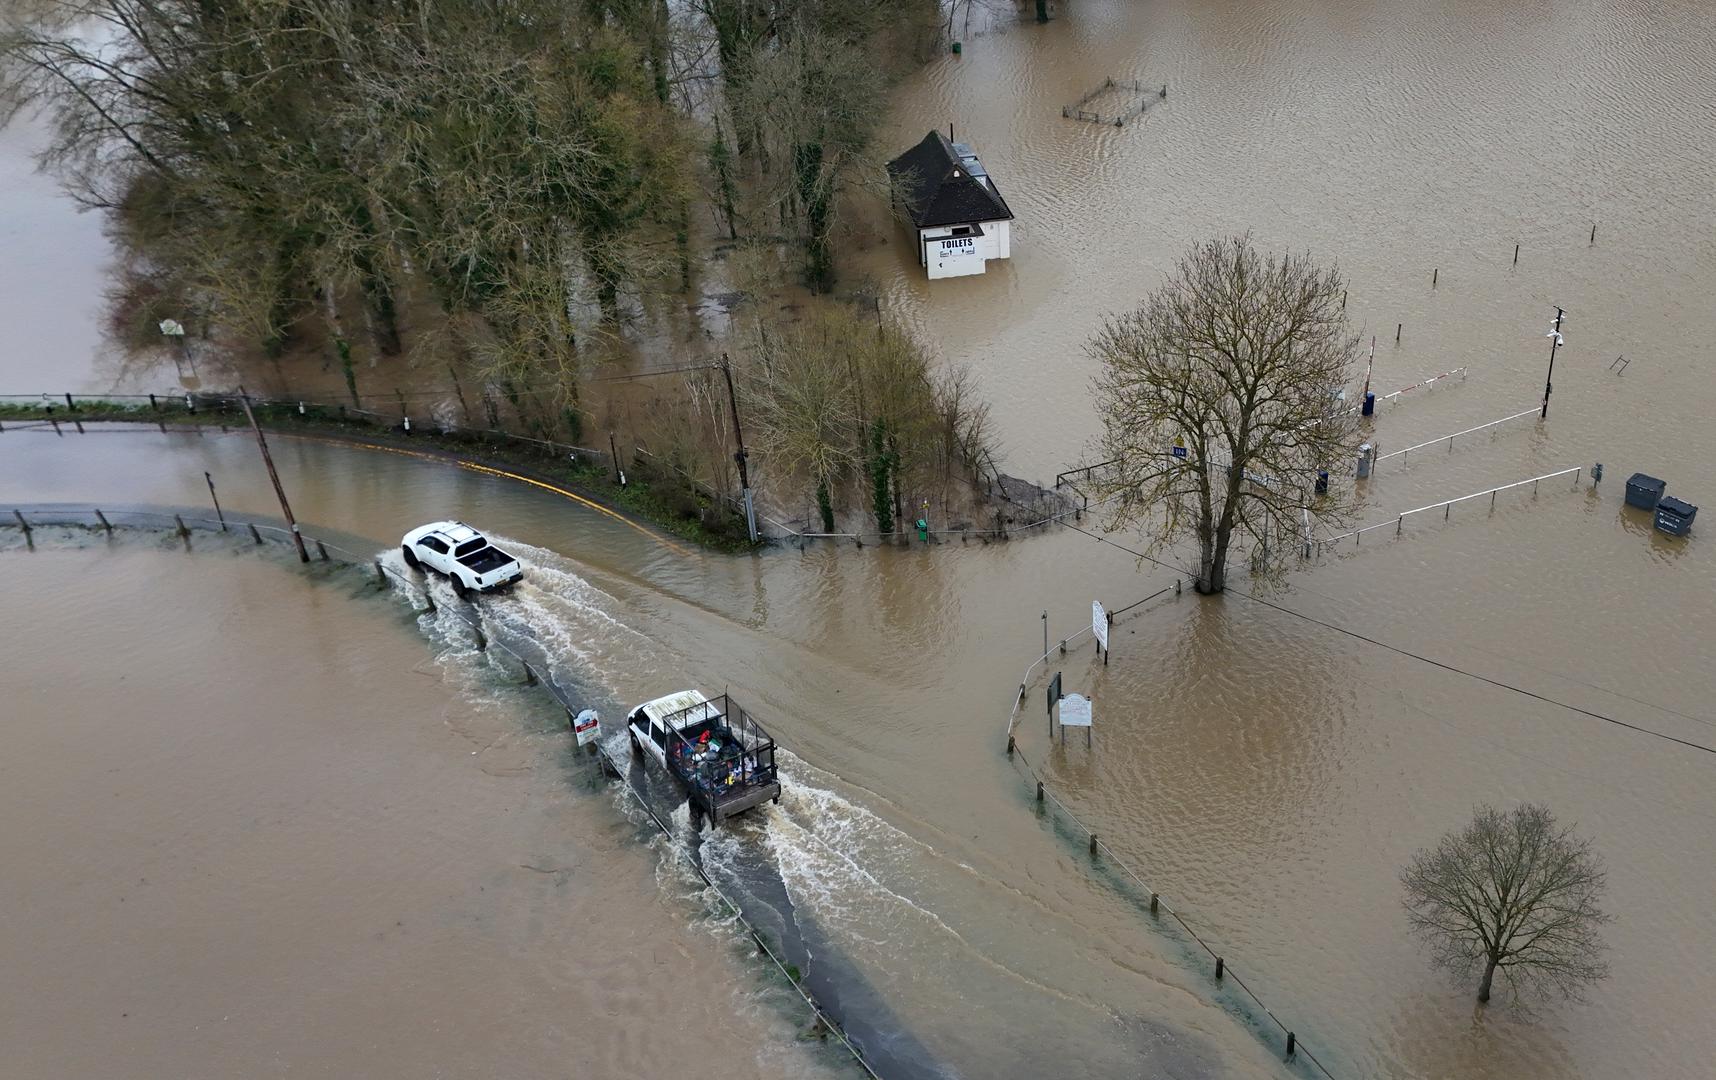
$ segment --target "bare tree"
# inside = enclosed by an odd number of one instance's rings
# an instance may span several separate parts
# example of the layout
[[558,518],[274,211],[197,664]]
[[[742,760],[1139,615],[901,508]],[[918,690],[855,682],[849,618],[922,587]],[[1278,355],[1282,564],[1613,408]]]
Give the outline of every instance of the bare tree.
[[1569,996],[1607,975],[1597,928],[1609,919],[1596,904],[1606,878],[1599,859],[1570,828],[1560,828],[1551,812],[1541,805],[1525,804],[1505,813],[1488,806],[1479,806],[1471,823],[1415,856],[1401,875],[1409,924],[1430,949],[1433,963],[1464,979],[1481,972],[1478,1001],[1489,1002],[1495,973],[1501,972],[1515,992],[1542,987]]
[[1357,358],[1357,337],[1349,330],[1340,302],[1344,284],[1337,271],[1318,267],[1308,255],[1261,255],[1246,236],[1202,241],[1180,260],[1174,276],[1133,311],[1110,317],[1086,348],[1102,365],[1095,387],[1104,427],[1100,450],[1113,465],[1094,480],[1101,501],[1109,505],[1109,529],[1135,527],[1149,534],[1153,551],[1195,535],[1201,554],[1196,588],[1203,593],[1222,592],[1235,535],[1250,543],[1253,574],[1265,578],[1278,575],[1312,518],[1340,522],[1350,511],[1351,498],[1340,489],[1315,497],[1316,473],[1348,458],[1356,435],[1355,417],[1339,398]]

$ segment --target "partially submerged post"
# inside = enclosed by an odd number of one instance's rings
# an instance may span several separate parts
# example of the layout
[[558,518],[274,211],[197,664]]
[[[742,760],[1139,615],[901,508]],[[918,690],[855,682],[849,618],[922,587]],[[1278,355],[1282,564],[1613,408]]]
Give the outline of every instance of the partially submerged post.
[[211,474],[205,470],[205,480],[208,486],[214,506],[216,510],[221,530],[224,532],[228,531],[222,510],[218,501],[213,483]]
[[263,433],[256,420],[246,391],[240,386],[240,399],[246,416],[255,434],[268,473],[279,500],[284,516],[292,534],[296,549],[302,563],[310,563],[310,558],[286,497],[273,462]]

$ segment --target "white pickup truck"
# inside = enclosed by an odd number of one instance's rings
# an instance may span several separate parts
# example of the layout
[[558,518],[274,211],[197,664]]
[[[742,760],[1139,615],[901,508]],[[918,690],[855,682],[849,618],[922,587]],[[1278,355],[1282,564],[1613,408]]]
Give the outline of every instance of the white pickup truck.
[[650,754],[681,782],[700,813],[715,824],[771,799],[778,804],[782,792],[775,760],[776,744],[759,723],[725,693],[712,699],[694,689],[654,699],[631,710],[626,722],[634,755]]
[[448,577],[456,594],[463,598],[472,593],[489,591],[506,587],[522,579],[522,569],[516,558],[489,543],[481,533],[461,522],[443,521],[422,526],[407,533],[402,540],[402,554],[407,565],[413,569],[431,569]]

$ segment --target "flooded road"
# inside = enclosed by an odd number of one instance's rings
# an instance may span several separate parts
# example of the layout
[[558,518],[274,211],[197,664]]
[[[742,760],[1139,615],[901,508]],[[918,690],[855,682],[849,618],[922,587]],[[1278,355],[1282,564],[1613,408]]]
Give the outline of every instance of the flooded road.
[[[994,404],[1006,470],[1043,481],[1077,460],[1095,432],[1083,340],[1104,313],[1136,302],[1195,236],[1253,228],[1260,244],[1337,257],[1352,279],[1350,310],[1379,339],[1374,386],[1383,393],[1460,366],[1467,375],[1403,395],[1371,428],[1385,454],[1528,409],[1540,399],[1554,306],[1570,312],[1550,414],[1382,464],[1366,491],[1365,523],[1500,484],[1602,460],[1604,482],[1561,480],[1419,517],[1324,554],[1269,600],[1167,598],[1123,620],[1106,670],[1081,651],[1054,666],[1097,703],[1096,749],[1047,747],[1036,685],[1020,741],[1105,841],[1149,876],[1338,1077],[1669,1078],[1707,1074],[1716,1043],[1705,1017],[1716,979],[1697,959],[1716,948],[1715,754],[1716,561],[1706,539],[1667,540],[1620,500],[1626,475],[1649,471],[1691,503],[1716,504],[1716,386],[1706,373],[1716,335],[1716,199],[1709,146],[1716,144],[1716,15],[1707,4],[1438,9],[1400,3],[1068,5],[1056,22],[976,36],[901,88],[887,138],[902,147],[948,121],[976,147],[1019,216],[1011,260],[982,277],[924,283],[902,236],[877,227],[857,262],[950,362],[970,363]],[[1172,583],[1175,575],[1076,532],[992,546],[785,550],[737,560],[687,552],[546,493],[416,457],[282,438],[274,450],[299,517],[384,545],[428,517],[461,516],[524,544],[539,585],[485,610],[530,628],[616,704],[695,684],[743,696],[791,753],[789,798],[710,848],[774,866],[792,899],[939,1068],[958,1076],[1281,1075],[1284,1067],[1202,965],[1091,867],[1080,836],[1037,814],[1029,785],[1001,754],[1001,733],[1024,666],[1042,647],[1042,609],[1056,639],[1085,624],[1093,597],[1113,609]],[[1410,853],[1463,822],[1473,803],[1533,800],[1578,826],[1608,863],[1612,975],[1583,1002],[1473,1015],[1471,988],[1447,985],[1406,939],[1396,874]],[[230,509],[274,512],[251,445],[236,435],[0,433],[0,500],[205,505],[207,469]],[[619,844],[589,865],[642,888],[605,908],[615,926],[648,935],[659,903],[671,934],[700,919],[666,853]],[[1115,132],[1061,119],[1058,108],[1109,75],[1171,85],[1145,123]],[[342,597],[314,615],[344,639],[373,616]],[[53,557],[6,552],[0,569],[9,596]],[[267,594],[309,595],[288,567]],[[516,701],[504,722],[528,732],[532,706]]]
[[363,574],[298,577],[296,564],[201,535],[195,555],[152,534],[110,540],[43,537],[40,551],[0,554],[8,626],[4,760],[0,760],[0,903],[7,916],[0,933],[0,1034],[8,1075],[665,1076],[711,1053],[779,1078],[838,1074],[803,1047],[760,978],[733,963],[724,937],[689,924],[676,892],[659,884],[635,829],[588,780],[588,764],[568,753],[559,717],[534,696],[488,684],[455,649],[431,656],[404,610],[364,590]]

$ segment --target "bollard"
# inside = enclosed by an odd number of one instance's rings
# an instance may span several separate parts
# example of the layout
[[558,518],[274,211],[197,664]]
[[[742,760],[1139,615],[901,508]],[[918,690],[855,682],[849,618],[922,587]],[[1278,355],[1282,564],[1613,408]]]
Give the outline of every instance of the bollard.
[[385,588],[387,583],[386,578],[385,571],[380,560],[376,559],[373,563],[375,568],[378,588]]
[[250,523],[248,526],[255,542],[259,545],[263,543],[263,539],[254,523]]
[[1433,269],[1433,276],[1432,283],[1434,289],[1436,287],[1439,275],[1439,268]]
[[1044,801],[1045,793],[1043,781],[1038,780],[1036,786],[1036,800],[1040,803]]
[[1404,516],[1402,513],[1397,519],[1397,536],[1401,535],[1401,531],[1403,526]]
[[1067,639],[1062,639],[1060,643],[1060,653],[1065,656],[1067,649]]
[[1343,290],[1342,310],[1346,310],[1348,294],[1346,290]]
[[111,535],[112,531],[112,527],[100,509],[95,509],[94,512],[98,520],[106,532]]
[[1015,749],[1015,738],[1013,735],[1009,734],[1007,741],[1006,753],[1010,758],[1013,754]]
[[426,612],[435,612],[437,609],[432,595],[427,588],[425,590]]
[[1216,960],[1215,977],[1218,982],[1223,981],[1225,964],[1223,958],[1218,956]]
[[1602,480],[1603,473],[1603,464],[1599,462],[1593,465],[1591,473],[1593,487]]
[[1401,333],[1403,329],[1403,323],[1398,323],[1397,328],[1396,343],[1399,344],[1401,337]]
[[1289,1030],[1286,1054],[1287,1058],[1291,1058],[1295,1055],[1296,1043],[1296,1033]]
[[14,514],[27,539],[31,536],[31,527],[21,512],[15,509]]
[[1182,580],[1177,578],[1175,584],[1175,595],[1178,596],[1182,594]]
[[1590,243],[1594,245],[1597,228],[1596,224],[1594,223],[1591,230],[1590,239]]
[[1520,245],[1516,243],[1513,259],[1513,265],[1517,266],[1520,249]]
[[1089,853],[1093,856],[1098,855],[1098,835],[1093,832],[1090,837],[1089,844]]
[[1318,495],[1324,495],[1328,494],[1329,486],[1329,474],[1327,470],[1319,469],[1314,482],[1314,493]]
[[319,557],[323,561],[329,561],[329,556],[323,542],[318,539],[315,541]]
[[75,409],[75,403],[71,393],[67,392],[64,396],[67,404],[67,409]]
[[480,627],[474,626],[472,628],[476,636],[477,647],[479,651],[486,651],[487,647],[487,639]]
[[527,686],[532,686],[536,685],[538,681],[533,669],[527,662],[523,662],[523,667]]
[[159,411],[159,407],[156,396],[153,392],[148,395],[152,411]]
[[1150,913],[1154,916],[1158,915],[1159,900],[1159,896],[1156,892],[1152,891],[1150,897]]
[[1366,391],[1364,397],[1361,412],[1362,416],[1370,416],[1374,415],[1376,397],[1375,393],[1371,391]]

